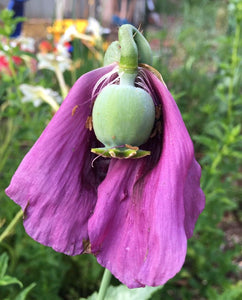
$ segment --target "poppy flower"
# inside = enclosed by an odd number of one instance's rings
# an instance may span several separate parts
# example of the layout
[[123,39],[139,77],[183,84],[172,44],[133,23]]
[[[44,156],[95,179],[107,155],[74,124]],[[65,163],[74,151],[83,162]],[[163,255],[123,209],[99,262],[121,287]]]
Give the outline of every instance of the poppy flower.
[[90,121],[94,101],[107,86],[120,84],[119,65],[114,63],[83,75],[77,80],[59,109],[40,137],[25,157],[14,175],[6,192],[24,211],[24,224],[26,232],[35,240],[58,251],[70,255],[93,253],[100,264],[110,270],[113,275],[130,288],[161,285],[174,276],[181,268],[185,259],[188,239],[192,236],[196,221],[204,206],[205,198],[200,186],[201,169],[194,156],[193,144],[174,100],[164,83],[156,76],[152,70],[144,65],[140,66],[135,81],[135,87],[143,88],[151,97],[156,109],[156,115],[154,127],[150,137],[141,147],[152,154],[138,159],[122,159],[98,157],[90,150],[101,146],[92,128]]

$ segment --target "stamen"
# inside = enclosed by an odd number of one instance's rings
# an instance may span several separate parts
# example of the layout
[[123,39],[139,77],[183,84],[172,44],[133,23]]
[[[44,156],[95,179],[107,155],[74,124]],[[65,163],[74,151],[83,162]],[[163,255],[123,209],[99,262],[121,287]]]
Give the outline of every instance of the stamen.
[[[152,66],[145,64],[141,63],[138,65],[142,68],[145,68],[146,69],[153,73],[162,83],[166,86],[166,85],[163,79],[161,74],[154,68]],[[141,68],[141,73],[142,71],[142,70]]]
[[142,88],[151,95],[155,103],[157,104],[160,102],[155,100],[155,92],[150,82],[149,78],[145,71],[141,68],[139,68],[138,75],[136,79],[137,81],[135,83],[136,85],[140,85],[141,87]]
[[141,22],[138,27],[139,28],[137,28],[140,33],[143,33],[143,30],[141,29],[142,27]]
[[112,150],[110,150],[108,151],[111,156],[111,157],[116,158],[116,155],[114,151]]
[[94,162],[99,158],[103,156],[100,154],[94,158],[91,163],[91,167],[94,168]]
[[138,151],[139,149],[139,147],[126,144],[125,143],[125,147],[132,150]]
[[85,128],[89,129],[89,131],[92,131],[93,125],[92,120],[92,116],[88,116],[85,124]]
[[146,92],[150,94],[150,92],[147,86],[144,82],[138,81],[139,82],[135,82],[137,86],[141,88],[146,91]]
[[74,108],[72,110],[72,115],[73,117],[76,111],[79,106],[78,105],[74,106]]
[[[111,77],[113,74],[117,73],[118,67],[115,68],[111,71],[108,73],[104,75],[98,80],[93,89],[92,94],[92,98],[95,98],[99,92],[98,91],[98,87],[100,91],[102,89],[104,84],[107,83],[106,85],[115,84],[113,83],[117,81],[117,78],[116,78],[112,81],[108,83],[107,82]],[[100,86],[101,84],[101,88]]]

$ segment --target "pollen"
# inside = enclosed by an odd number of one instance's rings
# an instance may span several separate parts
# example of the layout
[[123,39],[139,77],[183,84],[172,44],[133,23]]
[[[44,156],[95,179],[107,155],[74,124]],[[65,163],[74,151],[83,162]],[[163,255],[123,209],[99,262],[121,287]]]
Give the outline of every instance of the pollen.
[[130,146],[132,145],[125,144],[125,147],[132,150],[138,151],[139,149],[139,147],[135,146]]
[[74,114],[75,114],[77,109],[79,106],[77,104],[72,110],[72,116],[74,116]]
[[109,150],[109,154],[110,154],[112,158],[116,158],[116,155],[114,151],[113,150]]
[[92,121],[92,116],[88,116],[88,117],[85,124],[85,128],[89,129],[89,131],[92,131],[93,126]]

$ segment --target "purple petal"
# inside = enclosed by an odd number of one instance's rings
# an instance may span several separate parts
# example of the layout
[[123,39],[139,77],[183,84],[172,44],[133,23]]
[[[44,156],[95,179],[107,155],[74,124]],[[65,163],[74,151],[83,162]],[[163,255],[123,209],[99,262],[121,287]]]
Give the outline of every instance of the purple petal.
[[113,160],[110,165],[108,173],[105,179],[98,188],[98,199],[93,216],[89,219],[88,228],[92,248],[92,252],[96,254],[99,263],[110,270],[119,280],[131,288],[139,287],[147,285],[152,286],[162,285],[180,270],[185,260],[187,245],[187,237],[191,236],[198,216],[204,207],[205,197],[200,188],[200,167],[195,160],[194,155],[193,145],[176,104],[166,87],[150,72],[146,71],[147,79],[154,98],[162,103],[163,119],[163,140],[162,151],[158,162],[154,168],[146,174],[142,174],[150,158],[125,161]]
[[97,199],[96,193],[97,187],[100,181],[93,172],[91,166],[91,161],[90,144],[93,139],[93,134],[89,130],[85,128],[85,123],[91,110],[92,91],[97,81],[104,75],[112,70],[114,66],[109,66],[93,71],[82,76],[75,84],[60,108],[35,144],[25,157],[13,177],[9,187],[6,190],[7,195],[23,208],[25,217],[24,224],[26,231],[33,239],[58,251],[71,255],[80,254],[85,250],[85,243],[88,239],[87,224],[88,219],[92,213]]
[[[203,192],[200,188],[199,190],[201,173],[201,168],[200,166],[194,158],[189,170],[188,171],[185,184],[184,191],[184,200],[185,218],[184,222],[186,234],[188,239],[192,237],[195,224],[200,214],[203,210],[205,205],[205,197]],[[193,187],[198,187],[196,188],[191,188]]]

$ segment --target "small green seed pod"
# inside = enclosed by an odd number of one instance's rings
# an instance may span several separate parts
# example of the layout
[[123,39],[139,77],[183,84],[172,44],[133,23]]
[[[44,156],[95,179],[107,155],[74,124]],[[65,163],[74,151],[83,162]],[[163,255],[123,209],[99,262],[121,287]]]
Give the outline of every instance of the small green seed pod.
[[155,107],[152,98],[145,90],[129,85],[111,85],[104,88],[98,96],[95,101],[92,114],[94,131],[98,140],[102,142],[107,147],[113,147],[128,144],[134,146],[139,146],[145,143],[148,139],[151,133],[154,124],[155,116]]

